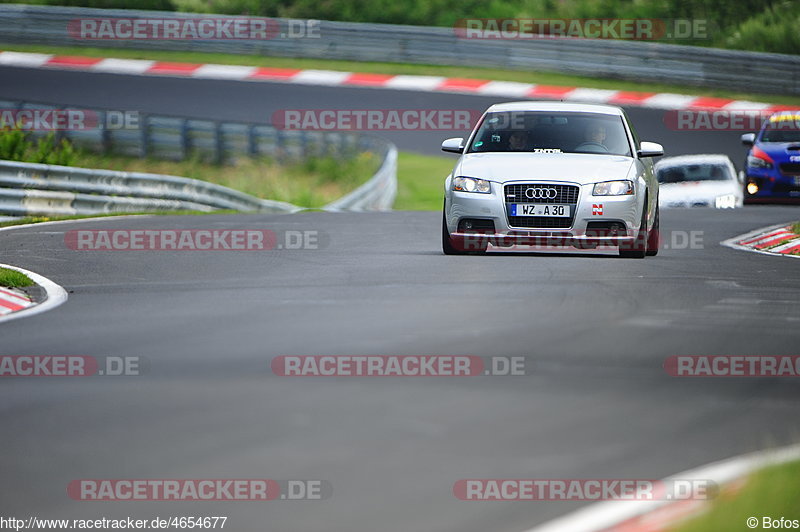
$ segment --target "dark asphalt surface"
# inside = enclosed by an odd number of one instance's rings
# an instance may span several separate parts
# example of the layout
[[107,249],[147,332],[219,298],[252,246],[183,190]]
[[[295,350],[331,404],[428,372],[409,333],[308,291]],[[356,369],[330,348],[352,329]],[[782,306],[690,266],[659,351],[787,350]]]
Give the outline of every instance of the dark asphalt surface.
[[[484,111],[491,104],[514,99],[462,94],[430,93],[383,89],[311,86],[297,84],[188,79],[165,77],[141,76],[0,67],[0,99],[20,99],[28,101],[123,110],[211,119],[268,123],[275,111],[293,109],[447,109]],[[673,130],[667,127],[666,110],[625,107],[642,139],[663,143],[666,155],[702,153],[723,153],[730,156],[738,168],[747,153],[739,140],[742,131],[701,132]],[[467,135],[467,131],[414,131],[410,132],[375,132],[391,139],[399,149],[432,155],[443,155],[440,149],[441,142],[445,137]]]
[[[69,302],[50,312],[0,325],[0,355],[49,354],[145,357],[150,371],[139,377],[4,379],[0,382],[0,504],[5,515],[63,518],[229,515],[227,530],[285,532],[517,532],[582,506],[576,502],[462,502],[452,496],[453,482],[466,478],[658,478],[739,453],[796,441],[800,432],[798,380],[786,379],[680,379],[668,376],[661,365],[671,355],[797,355],[800,342],[800,261],[724,249],[718,242],[754,228],[799,219],[796,208],[758,206],[736,211],[662,211],[662,229],[667,245],[699,230],[700,249],[663,249],[655,259],[625,260],[610,254],[496,254],[447,258],[439,249],[440,213],[327,214],[130,218],[60,224],[0,232],[0,262],[19,265],[49,277],[70,291]],[[360,89],[356,90],[0,69],[0,97],[122,108],[232,119],[252,119],[254,109],[272,110],[324,99],[325,105],[364,108],[370,103],[403,107],[486,106],[489,98]],[[71,480],[87,478],[234,478],[325,479],[333,485],[333,496],[326,501],[90,503],[69,500],[65,488]],[[530,375],[513,377],[427,378],[289,378],[272,375],[269,364],[273,356],[294,354],[455,354],[523,356]],[[253,252],[77,252],[64,246],[64,232],[71,229],[179,228],[313,230],[323,233],[324,249]],[[725,152],[731,135],[704,135],[702,144],[677,134],[660,137],[660,111],[631,111],[641,135],[675,150]],[[434,154],[441,133],[397,140],[400,146]]]
[[[580,503],[470,503],[453,499],[452,484],[461,478],[658,478],[707,462],[770,445],[794,442],[800,428],[798,381],[789,379],[676,379],[660,367],[669,355],[726,354],[797,354],[800,295],[799,262],[720,248],[718,242],[759,225],[797,218],[794,208],[752,207],[739,212],[663,211],[664,236],[702,230],[703,249],[663,250],[655,259],[627,260],[610,255],[492,255],[481,257],[447,257],[439,254],[438,213],[339,214],[117,219],[30,228],[1,233],[3,262],[23,265],[52,278],[70,291],[70,301],[51,312],[2,325],[0,354],[78,354],[146,357],[151,367],[147,376],[62,379],[4,379],[0,388],[1,504],[7,514],[78,518],[108,516],[227,515],[234,531],[518,531],[578,507]],[[323,501],[253,503],[94,503],[69,501],[64,488],[74,478],[228,478],[325,479],[333,485],[333,498]],[[289,378],[271,375],[269,360],[285,354],[467,354],[525,356],[530,376],[437,379]],[[325,249],[259,252],[79,252],[64,248],[63,231],[72,228],[261,228],[323,231],[328,239]]]

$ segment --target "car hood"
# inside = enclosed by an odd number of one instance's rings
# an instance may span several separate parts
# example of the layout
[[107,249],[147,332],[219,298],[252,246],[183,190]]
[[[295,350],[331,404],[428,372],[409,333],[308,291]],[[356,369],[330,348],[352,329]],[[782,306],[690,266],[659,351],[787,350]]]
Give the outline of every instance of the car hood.
[[789,161],[789,157],[793,155],[800,156],[800,142],[778,143],[773,143],[769,142],[767,143],[759,143],[757,147],[766,153],[776,162],[784,162]]
[[713,206],[716,198],[723,195],[730,194],[736,194],[739,189],[738,182],[732,181],[700,182],[693,181],[689,182],[659,184],[659,203],[663,206],[668,206],[672,203],[680,203],[689,206],[696,202],[706,202]]
[[634,163],[634,159],[622,156],[583,154],[565,154],[515,153],[473,153],[464,155],[454,170],[454,176],[465,176],[481,178],[500,183],[523,180],[563,181],[584,184],[627,178]]

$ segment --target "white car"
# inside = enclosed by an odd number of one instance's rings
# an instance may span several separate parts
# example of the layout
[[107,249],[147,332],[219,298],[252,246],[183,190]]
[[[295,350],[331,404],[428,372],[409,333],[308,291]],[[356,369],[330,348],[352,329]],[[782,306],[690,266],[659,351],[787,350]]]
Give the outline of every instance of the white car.
[[614,106],[528,101],[492,105],[483,115],[468,139],[453,138],[443,141],[442,150],[462,154],[445,183],[442,236],[444,254],[484,253],[489,246],[540,245],[591,248],[601,245],[617,246],[622,257],[641,258],[658,253],[658,183],[654,175],[652,157],[663,155],[663,146],[650,142],[641,142],[623,110]]
[[656,176],[660,186],[660,206],[665,208],[686,207],[735,208],[743,206],[743,182],[738,175],[732,162],[728,156],[717,154],[705,154],[701,155],[689,155],[664,158],[655,165]]

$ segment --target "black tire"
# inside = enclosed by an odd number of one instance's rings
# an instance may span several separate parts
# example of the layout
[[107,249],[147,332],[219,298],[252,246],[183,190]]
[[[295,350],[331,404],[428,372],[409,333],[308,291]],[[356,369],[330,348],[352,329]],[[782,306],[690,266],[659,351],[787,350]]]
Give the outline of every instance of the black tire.
[[456,247],[452,244],[448,230],[446,225],[444,212],[443,211],[442,228],[442,250],[445,255],[462,255],[466,253],[462,250],[456,249]]
[[647,247],[649,234],[646,227],[647,217],[647,198],[645,198],[642,219],[639,230],[632,244],[626,244],[619,247],[619,257],[626,258],[643,259],[647,254]]
[[650,230],[648,238],[646,256],[656,256],[658,253],[660,245],[660,210],[657,206],[654,224],[653,228]]
[[488,240],[484,240],[474,243],[469,243],[470,250],[465,249],[468,245],[463,241],[454,242],[447,229],[444,212],[443,210],[442,225],[442,250],[445,255],[477,255],[485,253],[488,246]]

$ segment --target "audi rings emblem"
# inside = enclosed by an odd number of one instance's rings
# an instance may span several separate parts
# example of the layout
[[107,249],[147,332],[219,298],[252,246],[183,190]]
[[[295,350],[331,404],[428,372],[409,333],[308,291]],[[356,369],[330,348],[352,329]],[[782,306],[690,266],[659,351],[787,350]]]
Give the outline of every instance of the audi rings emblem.
[[558,193],[557,189],[553,188],[537,187],[531,187],[526,189],[525,196],[529,199],[555,199]]

